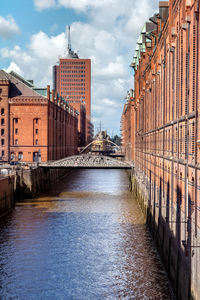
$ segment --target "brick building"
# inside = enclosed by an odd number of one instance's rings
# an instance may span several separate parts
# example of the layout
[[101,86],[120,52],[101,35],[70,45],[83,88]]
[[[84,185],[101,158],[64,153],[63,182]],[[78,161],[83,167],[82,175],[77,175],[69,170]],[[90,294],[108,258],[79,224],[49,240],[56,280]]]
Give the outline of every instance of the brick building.
[[[134,69],[134,99],[128,99],[122,115],[123,141],[124,147],[128,148],[130,142],[133,149],[131,156],[135,163],[136,174],[146,182],[148,197],[148,209],[149,215],[165,236],[161,249],[167,249],[163,259],[167,266],[169,275],[173,283],[179,299],[200,299],[200,274],[197,267],[200,263],[200,125],[199,121],[200,105],[200,41],[199,0],[172,0],[168,2],[162,0],[159,4],[159,13],[155,14],[144,26],[139,37],[133,61],[131,65]],[[178,267],[181,260],[181,273]],[[185,293],[185,298],[180,297]]]
[[34,89],[32,84],[14,73],[9,74],[2,70],[0,72],[0,132],[1,136],[0,153],[1,161],[25,161],[25,162],[54,160],[77,153],[78,132],[77,128],[78,124],[78,115],[77,111],[68,105],[62,98],[55,94],[54,89],[50,95],[50,86],[47,86],[47,89]]
[[69,26],[68,44],[67,53],[63,58],[59,58],[59,64],[53,67],[53,88],[74,108],[79,111],[78,126],[80,140],[79,143],[82,146],[91,141],[93,134],[93,128],[91,122],[91,59],[80,59],[76,53],[71,49],[70,34],[70,28]]
[[134,121],[134,115],[133,117],[134,111],[134,93],[133,89],[130,89],[127,94],[126,98],[126,102],[124,106],[121,120],[122,140],[122,151],[125,155],[126,159],[130,160],[128,161],[134,160],[134,146],[133,148],[134,142],[134,130],[135,126]]

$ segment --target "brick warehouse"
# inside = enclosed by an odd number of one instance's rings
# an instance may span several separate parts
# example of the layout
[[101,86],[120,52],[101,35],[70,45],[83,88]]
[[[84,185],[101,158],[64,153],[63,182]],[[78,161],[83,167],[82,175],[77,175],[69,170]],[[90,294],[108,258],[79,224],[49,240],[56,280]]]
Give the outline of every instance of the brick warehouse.
[[31,84],[13,72],[9,74],[1,70],[0,73],[0,108],[1,118],[0,130],[1,136],[0,153],[1,161],[22,161],[26,162],[54,160],[77,153],[78,133],[78,112],[67,104],[62,97],[58,97],[54,90],[50,94],[50,86],[43,90],[43,95],[45,90],[45,96],[40,94],[39,89],[34,90]]
[[200,125],[199,121],[200,103],[200,78],[199,69],[200,63],[199,0],[172,0],[168,2],[162,0],[159,4],[159,13],[150,18],[149,22],[145,23],[138,40],[134,57],[131,65],[134,69],[134,94],[132,98],[128,93],[122,116],[122,139],[127,158],[134,160],[136,177],[145,192],[148,221],[151,227],[164,263],[179,299],[200,299],[200,274],[199,270],[200,262]]
[[91,122],[91,59],[80,59],[77,53],[71,50],[70,31],[70,27],[69,25],[68,34],[68,47],[65,56],[59,58],[59,63],[53,67],[53,88],[73,107],[80,112],[78,119],[79,141],[79,145],[83,146],[87,143],[91,142],[93,135],[93,126]]

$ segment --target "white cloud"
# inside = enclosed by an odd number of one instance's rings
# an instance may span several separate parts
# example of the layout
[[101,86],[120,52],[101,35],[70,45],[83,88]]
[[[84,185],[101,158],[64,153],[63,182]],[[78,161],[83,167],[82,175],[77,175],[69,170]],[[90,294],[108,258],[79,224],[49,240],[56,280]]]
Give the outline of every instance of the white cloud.
[[[114,133],[119,133],[120,119],[125,97],[128,89],[133,88],[133,77],[129,68],[140,31],[144,23],[153,13],[157,11],[158,4],[158,0],[142,0],[138,1],[126,0],[108,0],[35,0],[35,6],[40,11],[45,9],[62,7],[75,9],[78,12],[87,13],[88,23],[74,22],[71,25],[71,38],[73,50],[78,51],[80,58],[91,58],[92,64],[92,109],[93,119],[96,125],[102,121],[103,127],[112,129]],[[52,81],[52,67],[58,60],[58,56],[64,54],[67,44],[67,38],[66,31],[56,35],[48,36],[45,32],[41,31],[31,36],[29,45],[26,51],[17,46],[11,50],[4,48],[0,50],[0,56],[4,58],[10,58],[12,62],[9,68],[12,66],[16,69],[23,70],[25,78],[34,80],[39,86],[44,86]],[[57,29],[55,25],[51,32]]]
[[42,10],[50,8],[56,5],[56,4],[55,0],[34,0],[34,2],[35,6],[38,11],[42,11]]
[[119,108],[120,106],[120,104],[115,102],[115,101],[108,99],[109,98],[104,98],[102,101],[104,105],[105,103],[106,108],[107,106],[110,107],[115,108]]
[[72,8],[79,11],[84,11],[88,9],[98,9],[105,6],[109,5],[114,4],[115,0],[80,0],[76,1],[70,0],[57,0],[58,4],[61,6],[68,8]]
[[24,73],[20,68],[15,62],[11,62],[8,68],[4,70],[9,73],[9,72],[13,71],[17,73],[22,76],[24,76]]
[[122,57],[121,56],[114,58],[116,59],[115,61],[111,61],[107,66],[100,68],[95,68],[94,73],[93,71],[94,76],[100,79],[100,77],[104,79],[109,78],[120,78],[127,77],[127,68],[125,68],[125,65]]
[[71,0],[34,0],[35,6],[37,10],[42,10],[47,9],[51,7],[56,6],[74,9],[78,11],[84,11],[91,8],[94,9],[101,8],[99,7],[104,7],[105,5],[109,5],[113,3],[114,3],[115,0]]
[[12,16],[9,15],[7,18],[0,16],[0,37],[6,38],[7,39],[12,38],[15,34],[19,33],[19,28]]
[[33,56],[38,58],[39,59],[47,61],[49,63],[56,60],[60,54],[63,54],[64,48],[65,48],[67,43],[65,33],[62,33],[56,36],[52,36],[50,37],[46,34],[45,33],[40,31],[39,33],[33,35],[31,38],[29,49]]
[[58,24],[56,23],[54,23],[51,27],[50,29],[51,33],[54,33],[58,28]]

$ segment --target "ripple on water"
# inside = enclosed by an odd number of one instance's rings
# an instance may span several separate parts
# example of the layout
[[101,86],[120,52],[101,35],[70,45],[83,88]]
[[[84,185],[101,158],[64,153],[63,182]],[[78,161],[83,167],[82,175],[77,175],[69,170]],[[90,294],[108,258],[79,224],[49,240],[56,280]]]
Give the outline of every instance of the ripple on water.
[[108,299],[172,299],[168,281],[145,224],[145,220],[133,197],[128,191],[128,181],[124,171],[116,170],[84,170],[86,171],[75,172],[59,185],[55,186],[53,190],[37,199],[29,200],[19,204],[11,215],[0,223],[0,294],[3,300],[12,299]]

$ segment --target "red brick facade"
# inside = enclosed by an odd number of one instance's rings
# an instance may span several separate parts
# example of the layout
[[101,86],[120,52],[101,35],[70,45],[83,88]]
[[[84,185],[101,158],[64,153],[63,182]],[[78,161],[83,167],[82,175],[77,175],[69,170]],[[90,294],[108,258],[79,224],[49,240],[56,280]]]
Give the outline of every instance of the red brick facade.
[[[140,35],[132,65],[135,71],[135,91],[134,100],[128,99],[122,115],[122,134],[124,149],[130,149],[126,153],[127,158],[134,160],[136,172],[143,176],[150,187],[150,198],[152,202],[149,205],[150,212],[155,218],[157,225],[161,217],[165,220],[169,229],[175,237],[180,249],[184,253],[191,265],[191,295],[198,300],[200,296],[200,274],[197,267],[200,263],[200,124],[199,120],[200,106],[200,45],[199,0],[170,0],[169,3],[165,1],[160,2],[159,13],[153,16],[152,23],[146,23]],[[146,30],[150,25],[153,29]]]
[[20,80],[9,74],[4,71],[0,71],[0,98],[1,122],[0,127],[1,133],[0,156],[2,161],[22,161],[26,162],[54,160],[77,153],[78,133],[78,113],[62,99],[57,96],[53,90],[50,96],[50,86],[47,87],[47,96],[43,96],[36,92]]
[[135,141],[134,132],[135,125],[134,112],[134,93],[132,89],[127,93],[126,103],[124,106],[123,110],[121,124],[122,122],[122,151],[125,155],[126,157],[129,161],[134,160],[134,139]]
[[54,76],[54,86],[56,91],[73,107],[79,112],[78,124],[78,128],[80,135],[80,143],[82,146],[91,141],[92,137],[92,133],[90,128],[91,110],[91,59],[81,59],[77,58],[59,58],[59,65],[55,66],[53,70]]

